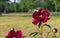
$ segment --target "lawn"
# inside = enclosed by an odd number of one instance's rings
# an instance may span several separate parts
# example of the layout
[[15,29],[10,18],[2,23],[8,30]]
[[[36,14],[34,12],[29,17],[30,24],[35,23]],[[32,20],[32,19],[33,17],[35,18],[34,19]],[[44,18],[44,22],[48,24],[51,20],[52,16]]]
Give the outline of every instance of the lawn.
[[[34,37],[28,37],[29,34],[34,31],[37,31],[36,26],[35,27],[32,23],[32,17],[26,17],[14,16],[4,16],[6,17],[3,16],[1,17],[0,18],[0,38],[5,38],[5,34],[6,36],[8,32],[11,28],[15,28],[16,30],[20,30],[18,29],[22,30],[24,36],[25,34],[27,37],[28,38],[40,38],[39,35],[38,35]],[[57,37],[58,36],[60,38],[59,34],[60,36],[60,17],[58,16],[53,16],[49,17],[52,18],[46,23],[49,24],[53,27],[59,28],[58,29]],[[46,27],[43,29],[47,31],[48,30],[50,30],[46,28],[48,27]],[[43,36],[45,37],[44,34]]]

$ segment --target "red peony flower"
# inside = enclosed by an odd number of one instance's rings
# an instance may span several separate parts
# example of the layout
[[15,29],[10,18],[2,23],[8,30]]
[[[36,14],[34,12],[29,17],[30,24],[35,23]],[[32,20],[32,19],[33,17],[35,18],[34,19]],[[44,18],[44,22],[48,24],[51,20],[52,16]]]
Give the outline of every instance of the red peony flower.
[[22,31],[18,30],[15,34],[15,37],[18,38],[22,38]]
[[12,31],[11,29],[6,37],[7,38],[12,38],[16,35],[15,34],[14,28]]
[[39,9],[39,10],[34,12],[32,16],[34,19],[32,23],[36,25],[37,24],[40,22],[43,22],[44,23],[48,21],[49,19],[49,15],[50,15],[48,10],[43,9]]
[[12,31],[11,29],[8,34],[5,38],[22,38],[22,32],[23,31],[19,30],[15,32],[13,27]]

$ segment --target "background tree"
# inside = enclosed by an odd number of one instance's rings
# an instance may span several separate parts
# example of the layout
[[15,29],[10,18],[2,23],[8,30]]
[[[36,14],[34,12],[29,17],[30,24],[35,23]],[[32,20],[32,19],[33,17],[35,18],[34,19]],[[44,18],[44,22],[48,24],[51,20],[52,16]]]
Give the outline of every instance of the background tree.
[[[8,1],[10,2],[10,0],[4,0],[0,0],[0,8],[4,10],[2,11],[7,10],[11,13],[12,12],[27,12],[31,9],[32,10],[37,8],[42,7],[46,9],[48,9],[53,12],[56,11],[54,12],[60,11],[60,0],[22,0],[18,3],[17,4],[16,0],[14,0],[14,2],[8,3]],[[4,2],[4,3],[3,4],[3,2]]]

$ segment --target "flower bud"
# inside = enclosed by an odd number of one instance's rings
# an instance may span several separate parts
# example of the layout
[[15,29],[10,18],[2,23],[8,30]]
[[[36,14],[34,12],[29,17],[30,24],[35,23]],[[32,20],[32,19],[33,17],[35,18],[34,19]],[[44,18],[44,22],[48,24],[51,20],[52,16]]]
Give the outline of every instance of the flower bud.
[[13,38],[15,36],[15,32],[14,28],[9,31],[7,36],[5,37],[8,38]]
[[57,28],[53,28],[52,31],[53,33],[57,33],[58,32]]

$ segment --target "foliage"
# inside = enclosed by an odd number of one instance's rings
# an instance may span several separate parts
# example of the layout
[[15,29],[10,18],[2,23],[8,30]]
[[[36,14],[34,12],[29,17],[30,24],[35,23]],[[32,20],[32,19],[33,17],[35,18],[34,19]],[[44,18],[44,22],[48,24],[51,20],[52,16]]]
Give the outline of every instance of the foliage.
[[[44,9],[49,9],[51,11],[60,11],[60,0],[21,0],[21,2],[20,3],[16,3],[16,11],[19,12],[28,12],[31,8],[31,10],[41,7],[46,8]],[[9,9],[9,11],[13,11],[14,13],[15,8],[14,10],[15,6],[14,8],[15,4],[12,4],[15,2],[8,4],[9,3],[5,1],[11,1],[9,0],[0,0],[0,4],[1,4],[1,3],[2,1],[2,5],[0,5],[1,7],[3,4],[4,1],[4,7],[3,7],[5,10],[5,7],[9,7],[6,9]]]
[[29,35],[30,36],[34,35],[33,36],[33,37],[37,35],[37,34],[41,34],[38,32],[34,32]]

